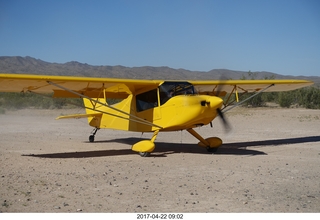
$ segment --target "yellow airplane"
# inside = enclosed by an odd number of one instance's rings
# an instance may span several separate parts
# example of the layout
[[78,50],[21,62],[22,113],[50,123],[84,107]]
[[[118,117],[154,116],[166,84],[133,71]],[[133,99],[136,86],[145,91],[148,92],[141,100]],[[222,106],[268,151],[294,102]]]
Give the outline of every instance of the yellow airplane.
[[[41,94],[51,94],[55,98],[83,98],[86,114],[78,114],[58,117],[58,119],[73,118],[88,118],[88,124],[94,128],[93,134],[89,136],[89,141],[93,143],[96,132],[101,128],[140,132],[154,132],[151,140],[142,140],[132,146],[132,150],[137,152],[144,157],[149,156],[155,148],[155,141],[159,131],[169,131],[186,130],[192,135],[199,140],[198,145],[206,149],[210,152],[215,152],[222,144],[222,140],[217,137],[204,138],[193,129],[196,127],[211,124],[212,120],[219,116],[221,117],[226,129],[230,128],[223,113],[239,105],[248,100],[238,101],[241,94],[255,92],[250,98],[262,92],[269,92],[288,91],[312,85],[313,81],[299,80],[210,80],[206,81],[184,80],[169,81],[161,80],[144,80],[82,77],[17,74],[8,74],[2,73],[0,77],[0,92],[29,92]],[[109,98],[122,100],[114,105],[108,104],[107,100]]]

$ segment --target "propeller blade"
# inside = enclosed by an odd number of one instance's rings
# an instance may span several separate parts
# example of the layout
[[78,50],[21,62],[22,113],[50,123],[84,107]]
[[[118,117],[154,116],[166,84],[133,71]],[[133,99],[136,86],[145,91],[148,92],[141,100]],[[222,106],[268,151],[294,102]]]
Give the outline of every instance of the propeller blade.
[[[220,84],[219,83],[215,89],[215,93],[217,97],[218,96],[219,97],[223,90],[223,88],[224,86]],[[224,81],[229,79],[222,75],[219,77],[219,81]]]
[[226,132],[229,132],[231,129],[231,127],[228,122],[224,115],[220,109],[217,109],[217,113],[220,117],[223,123],[224,128]]

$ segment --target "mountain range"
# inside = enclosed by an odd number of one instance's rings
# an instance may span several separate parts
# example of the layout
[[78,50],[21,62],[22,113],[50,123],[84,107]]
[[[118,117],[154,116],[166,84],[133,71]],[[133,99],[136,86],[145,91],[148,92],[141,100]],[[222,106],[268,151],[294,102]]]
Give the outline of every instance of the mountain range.
[[[96,66],[78,62],[77,61],[73,61],[61,64],[59,63],[52,63],[48,62],[28,56],[24,57],[18,56],[0,56],[0,73],[22,73],[37,74],[52,75],[75,76],[96,77],[119,78],[144,79],[148,79],[179,80],[183,79],[188,80],[204,80],[227,79],[240,79],[245,77],[249,79],[248,71],[239,71],[224,69],[215,69],[206,72],[202,71],[191,71],[183,69],[175,69],[168,67],[155,67],[147,66],[139,67],[111,66],[106,65],[104,66]],[[313,81],[318,84],[320,81],[320,77],[314,76],[294,76],[282,75],[270,72],[263,71],[259,72],[249,72],[255,79],[273,78],[278,79],[304,79]]]

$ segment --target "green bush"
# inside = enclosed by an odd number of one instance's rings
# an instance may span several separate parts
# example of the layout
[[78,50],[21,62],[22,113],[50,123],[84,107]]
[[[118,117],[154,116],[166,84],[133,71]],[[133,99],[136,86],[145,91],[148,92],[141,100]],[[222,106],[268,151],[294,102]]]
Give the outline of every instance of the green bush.
[[0,107],[0,114],[5,114],[6,110],[4,108]]
[[278,98],[275,102],[279,103],[281,107],[289,107],[293,105],[299,106],[311,109],[320,109],[320,91],[319,87],[308,87],[304,88],[292,91],[284,92],[280,92]]
[[280,94],[279,92],[278,101],[278,102],[281,107],[285,107],[288,108],[293,104],[294,98],[292,94],[288,92],[281,92]]
[[68,106],[73,104],[75,105],[82,106],[83,104],[82,99],[68,98],[51,98],[49,94],[48,93],[48,97],[36,94],[28,93],[0,93],[0,108],[7,109],[19,109],[28,108],[33,107],[31,108],[46,109],[60,109]]
[[[307,87],[296,90],[284,92],[268,92],[262,93],[247,101],[243,106],[248,106],[257,107],[264,106],[268,102],[278,103],[282,107],[288,108],[293,105],[299,106],[312,109],[320,109],[320,86],[315,86]],[[257,78],[257,74],[250,71],[245,75],[243,75],[240,79],[244,80],[249,79],[253,80]],[[254,94],[249,94],[243,94],[241,100],[243,100]],[[268,77],[264,77],[264,79],[275,79],[274,75]]]

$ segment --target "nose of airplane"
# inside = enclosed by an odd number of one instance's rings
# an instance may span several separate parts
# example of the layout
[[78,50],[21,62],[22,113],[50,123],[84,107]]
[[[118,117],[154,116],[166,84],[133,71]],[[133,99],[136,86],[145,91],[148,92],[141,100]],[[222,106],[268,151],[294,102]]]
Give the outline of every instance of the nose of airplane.
[[229,132],[231,128],[222,111],[221,112],[221,108],[223,104],[223,100],[221,98],[217,97],[211,97],[207,99],[207,105],[219,115],[222,121],[226,132]]
[[209,97],[206,101],[208,105],[209,107],[210,105],[210,108],[214,109],[221,108],[222,104],[223,104],[223,100],[221,98],[217,97]]

